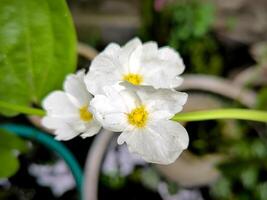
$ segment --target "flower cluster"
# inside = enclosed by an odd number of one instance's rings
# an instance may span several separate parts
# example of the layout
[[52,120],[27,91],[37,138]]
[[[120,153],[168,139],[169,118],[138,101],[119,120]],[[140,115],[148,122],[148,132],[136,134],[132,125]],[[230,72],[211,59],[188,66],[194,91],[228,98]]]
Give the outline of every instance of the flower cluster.
[[80,71],[76,74],[69,75],[65,81],[64,86],[64,91],[56,91],[47,96],[43,102],[43,107],[47,111],[47,115],[42,120],[44,126],[55,130],[56,138],[60,140],[68,140],[78,135],[84,137],[88,137],[97,134],[101,127],[116,132],[122,132],[118,138],[118,144],[127,143],[130,152],[135,153],[142,157],[145,161],[161,164],[169,164],[175,161],[182,151],[187,148],[189,140],[187,132],[183,126],[176,122],[169,120],[178,112],[180,112],[187,99],[187,94],[173,90],[182,83],[182,78],[178,76],[184,71],[184,64],[179,54],[169,47],[158,48],[157,43],[153,42],[149,42],[142,44],[138,38],[134,38],[125,45],[121,47],[117,44],[113,43],[108,45],[92,62],[88,73],[85,75],[84,71]]

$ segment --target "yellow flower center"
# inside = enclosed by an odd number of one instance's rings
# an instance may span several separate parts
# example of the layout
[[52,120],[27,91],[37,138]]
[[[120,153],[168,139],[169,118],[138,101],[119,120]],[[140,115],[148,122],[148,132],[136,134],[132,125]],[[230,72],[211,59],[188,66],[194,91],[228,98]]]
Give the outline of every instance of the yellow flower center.
[[88,122],[92,120],[93,116],[88,110],[88,106],[84,106],[80,108],[79,111],[80,116],[81,120],[86,121],[84,122]]
[[140,85],[143,81],[143,77],[141,75],[137,74],[130,73],[123,76],[123,78],[124,81],[127,81],[133,84],[134,85]]
[[138,107],[132,110],[128,115],[128,121],[130,124],[139,128],[143,128],[146,125],[148,117],[148,113],[146,109],[145,110],[145,106],[142,106]]

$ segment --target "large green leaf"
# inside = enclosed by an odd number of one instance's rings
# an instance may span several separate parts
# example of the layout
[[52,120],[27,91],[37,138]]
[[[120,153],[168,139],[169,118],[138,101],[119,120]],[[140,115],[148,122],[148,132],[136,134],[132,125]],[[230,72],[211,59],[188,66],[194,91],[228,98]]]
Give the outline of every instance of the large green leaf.
[[7,150],[13,150],[15,149],[22,153],[23,153],[27,152],[28,148],[28,147],[27,143],[23,140],[19,138],[19,137],[12,133],[10,133],[4,130],[0,129],[0,150],[4,149]]
[[28,146],[26,142],[20,139],[20,138],[13,134],[0,129],[0,164],[1,162],[0,169],[0,179],[2,178],[6,178],[11,176],[14,175],[19,168],[19,162],[17,158],[18,154],[27,152],[28,148]]
[[0,149],[0,160],[2,164],[0,167],[0,178],[7,178],[15,174],[19,168],[19,162],[15,155],[14,156],[13,152],[4,149]]
[[[67,6],[65,0],[0,0],[0,101],[4,101],[21,105],[39,104],[43,97],[50,91],[61,87],[63,81],[66,74],[73,72],[76,66],[76,38],[73,23]],[[13,115],[17,113],[1,109],[0,112],[7,115]]]

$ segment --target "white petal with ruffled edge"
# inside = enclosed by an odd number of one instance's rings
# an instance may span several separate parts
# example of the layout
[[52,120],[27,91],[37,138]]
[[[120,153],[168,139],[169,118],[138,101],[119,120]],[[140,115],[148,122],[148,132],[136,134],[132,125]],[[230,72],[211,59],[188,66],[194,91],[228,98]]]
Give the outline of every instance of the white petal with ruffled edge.
[[[103,95],[96,95],[94,99],[91,102],[92,111],[103,127],[111,131],[122,132],[118,139],[119,144],[126,142],[130,151],[137,154],[147,161],[150,162],[162,164],[169,164],[175,161],[182,151],[187,148],[189,139],[186,131],[179,123],[168,120],[181,110],[187,99],[187,94],[168,89],[159,89],[157,90],[152,87],[146,86],[135,86],[124,82],[118,86],[106,87]],[[143,127],[136,126],[129,121],[129,113],[143,105],[147,113],[147,120]]]
[[93,99],[90,104],[95,117],[101,123],[103,127],[107,129],[115,132],[119,132],[123,130],[128,126],[127,117],[126,113],[129,113],[131,110],[140,105],[140,103],[136,95],[133,91],[129,90],[125,90],[123,86],[118,85],[114,86],[106,87],[104,89],[105,95],[96,95]]
[[187,132],[184,127],[179,124],[179,123],[168,120],[160,120],[156,121],[151,121],[145,129],[135,129],[132,131],[125,131],[119,136],[118,141],[119,144],[126,142],[128,146],[130,152],[140,155],[143,159],[149,162],[161,164],[169,164],[174,162],[182,152],[188,146],[189,138]]
[[47,114],[55,117],[60,116],[64,118],[78,117],[78,113],[76,105],[74,105],[65,92],[61,91],[54,91],[47,96],[43,102],[43,107],[47,112]]
[[55,130],[56,139],[61,140],[68,140],[80,135],[83,137],[88,137],[96,134],[100,131],[101,126],[94,118],[87,120],[82,119],[80,112],[81,109],[88,109],[89,113],[89,104],[93,96],[88,92],[84,83],[84,71],[80,71],[76,74],[72,74],[67,77],[64,83],[64,91],[57,91],[53,92],[46,97],[43,102],[43,108],[46,110],[47,114],[42,120],[42,124],[47,128]]
[[123,75],[122,68],[119,63],[114,63],[118,60],[112,57],[114,56],[109,56],[102,54],[104,55],[100,55],[95,58],[92,63],[90,67],[90,71],[87,74],[84,80],[87,88],[90,93],[96,95],[94,94],[99,94],[103,93],[103,88],[108,85],[108,86],[112,85],[116,83],[120,80]]
[[85,70],[81,70],[74,74],[68,75],[64,83],[64,90],[68,96],[72,103],[78,107],[85,106],[83,105],[88,105],[90,100],[92,99],[92,95],[88,92],[84,83]]
[[179,54],[174,49],[167,47],[158,48],[157,43],[153,42],[147,42],[143,44],[141,42],[138,38],[134,38],[123,46],[121,47],[117,44],[113,43],[107,46],[106,49],[97,56],[93,60],[88,73],[85,78],[85,81],[88,91],[95,95],[104,93],[103,88],[106,86],[110,86],[126,80],[131,81],[125,77],[129,75],[138,76],[140,81],[136,83],[132,82],[132,83],[136,84],[152,86],[156,88],[175,88],[181,84],[183,79],[179,75],[183,72],[185,67]]

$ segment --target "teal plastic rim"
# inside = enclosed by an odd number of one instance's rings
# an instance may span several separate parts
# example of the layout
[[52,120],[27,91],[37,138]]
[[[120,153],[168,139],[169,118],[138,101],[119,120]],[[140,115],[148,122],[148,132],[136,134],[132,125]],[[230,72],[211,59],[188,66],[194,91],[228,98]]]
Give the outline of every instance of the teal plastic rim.
[[67,148],[65,145],[58,141],[48,134],[29,126],[13,124],[1,124],[0,128],[4,129],[13,134],[15,134],[21,137],[36,141],[43,145],[49,149],[57,153],[58,155],[62,157],[68,166],[72,173],[76,183],[77,189],[79,193],[80,199],[83,199],[83,195],[82,191],[83,185],[83,173],[81,168],[74,156]]

